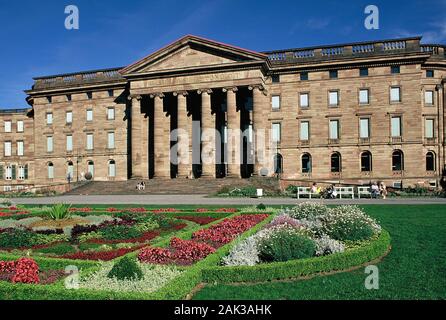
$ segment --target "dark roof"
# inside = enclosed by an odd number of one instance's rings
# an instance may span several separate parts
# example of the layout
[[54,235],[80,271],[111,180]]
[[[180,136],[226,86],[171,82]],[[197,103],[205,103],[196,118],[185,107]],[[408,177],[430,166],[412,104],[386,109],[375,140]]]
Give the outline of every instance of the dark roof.
[[24,114],[30,111],[31,110],[27,108],[15,109],[1,109],[0,107],[0,114],[11,114],[20,113],[24,113]]

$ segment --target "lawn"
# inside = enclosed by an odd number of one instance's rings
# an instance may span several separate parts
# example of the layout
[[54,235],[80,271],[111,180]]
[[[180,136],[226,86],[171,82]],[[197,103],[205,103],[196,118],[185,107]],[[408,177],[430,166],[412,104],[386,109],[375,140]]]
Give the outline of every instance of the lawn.
[[221,300],[240,299],[258,300],[267,299],[282,299],[297,300],[322,299],[446,299],[446,211],[444,205],[422,205],[418,206],[388,205],[363,206],[367,213],[376,218],[380,223],[392,235],[392,252],[378,264],[380,275],[380,290],[366,290],[364,284],[365,278],[364,267],[355,271],[305,280],[244,285],[209,285],[195,295],[193,299],[217,299]]

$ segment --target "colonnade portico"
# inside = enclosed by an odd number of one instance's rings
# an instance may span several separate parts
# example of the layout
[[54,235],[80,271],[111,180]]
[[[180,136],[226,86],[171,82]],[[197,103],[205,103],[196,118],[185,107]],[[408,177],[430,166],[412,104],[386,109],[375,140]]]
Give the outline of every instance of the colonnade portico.
[[[217,113],[222,112],[222,118],[227,129],[233,133],[227,142],[229,152],[224,154],[224,162],[227,162],[225,176],[240,178],[242,177],[241,167],[243,162],[241,127],[241,115],[244,105],[238,107],[237,100],[238,87],[211,88],[192,90],[182,90],[167,92],[131,95],[131,152],[132,162],[131,177],[135,179],[162,178],[166,179],[175,178],[195,178],[193,166],[198,164],[201,168],[200,177],[217,178],[217,164],[221,163],[220,158],[225,149],[217,152],[222,143],[219,133],[221,129],[217,123]],[[257,116],[255,104],[259,104],[258,110],[268,101],[262,85],[248,86],[252,92],[254,104],[249,116],[252,123],[259,121],[259,125],[263,125],[263,114],[259,111]],[[177,151],[180,161],[176,164],[171,165],[174,155],[171,154],[171,130],[178,129],[177,143],[179,147]],[[225,101],[218,104],[212,102],[213,96],[217,91],[223,96]],[[194,114],[196,119],[198,115],[201,122],[195,121],[195,126],[200,123],[200,132],[198,136],[193,132]],[[174,105],[167,107],[166,95],[174,99]],[[204,160],[193,154],[193,150],[199,150],[201,155]],[[191,103],[191,101],[200,101],[201,105]],[[254,166],[255,170],[259,170],[259,166]],[[199,146],[207,145],[203,149]],[[221,106],[225,104],[226,110]],[[149,101],[146,106],[144,101]],[[149,147],[152,141],[153,147]],[[188,138],[188,143],[184,140]]]

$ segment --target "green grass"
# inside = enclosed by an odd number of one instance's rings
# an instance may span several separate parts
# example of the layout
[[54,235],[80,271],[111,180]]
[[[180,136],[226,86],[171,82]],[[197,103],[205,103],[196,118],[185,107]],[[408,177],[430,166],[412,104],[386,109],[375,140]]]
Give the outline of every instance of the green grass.
[[379,269],[380,288],[376,290],[366,290],[364,284],[366,276],[363,268],[350,272],[342,273],[305,280],[256,284],[232,285],[209,285],[195,295],[193,299],[219,299],[223,300],[240,299],[258,300],[265,299],[286,299],[295,300],[318,299],[446,299],[446,211],[444,205],[422,205],[418,206],[390,205],[375,205],[371,206],[363,206],[367,213],[378,219],[383,227],[390,232],[392,239],[392,252],[377,265]]

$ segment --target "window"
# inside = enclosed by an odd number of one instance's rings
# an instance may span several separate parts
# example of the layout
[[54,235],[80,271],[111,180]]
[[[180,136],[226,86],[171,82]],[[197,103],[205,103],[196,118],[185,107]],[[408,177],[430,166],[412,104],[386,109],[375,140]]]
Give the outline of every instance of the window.
[[4,155],[7,157],[12,155],[12,143],[10,141],[6,141],[4,144]]
[[26,180],[27,178],[27,171],[26,173],[27,169],[26,166],[20,165],[18,168],[18,180]]
[[87,147],[86,145],[87,150],[93,150],[94,147],[93,142],[93,134],[87,134]]
[[67,113],[66,111],[66,123],[68,124],[72,124],[73,120],[73,115],[72,111],[68,111]]
[[4,192],[8,192],[12,191],[12,186],[4,186],[3,189]]
[[52,125],[53,123],[53,114],[51,113],[47,113],[46,116],[46,121],[47,125]]
[[67,164],[67,181],[68,179],[72,180],[74,176],[74,166],[72,161],[69,161]]
[[87,92],[87,99],[91,100],[93,97],[93,96],[92,92]]
[[300,93],[300,107],[303,108],[308,108],[309,106],[309,93]]
[[5,172],[5,180],[12,180],[13,178],[13,171],[12,166],[8,165],[7,167],[6,165]]
[[114,90],[108,90],[108,95],[109,97],[113,97],[114,95]]
[[49,162],[51,163],[48,163],[47,167],[48,175],[48,179],[54,179],[54,167],[53,163]]
[[108,135],[107,144],[107,148],[110,149],[114,149],[115,147],[115,137],[114,132],[109,132]]
[[339,120],[330,120],[329,125],[329,137],[331,140],[335,140],[339,139]]
[[66,138],[66,151],[69,152],[73,151],[73,139],[72,135],[67,135]]
[[111,177],[115,177],[116,175],[116,167],[115,162],[114,160],[110,160],[108,164],[108,176]]
[[434,138],[434,119],[425,119],[425,138],[430,139]]
[[392,170],[395,171],[400,171],[404,170],[404,157],[402,151],[398,150],[397,150],[392,153]]
[[365,77],[369,75],[369,71],[367,67],[366,69],[364,66],[364,68],[360,68],[359,73],[361,77]]
[[24,132],[24,122],[23,120],[19,120],[18,122],[17,120],[17,132]]
[[391,136],[394,137],[401,137],[401,116],[391,117]]
[[332,106],[338,106],[339,104],[339,91],[335,90],[333,91],[329,91],[329,105]]
[[88,109],[86,115],[86,119],[88,122],[93,121],[93,111],[92,109]]
[[94,162],[92,161],[88,161],[88,167],[87,172],[89,172],[93,178],[94,176]]
[[70,101],[68,102],[72,101],[72,96],[73,95],[70,94],[66,95],[67,101]]
[[360,89],[359,92],[359,103],[363,105],[368,104],[369,104],[369,89]]
[[300,126],[300,140],[303,141],[308,141],[310,137],[309,125],[310,127],[309,121],[301,121]]
[[280,108],[280,96],[279,96],[275,95],[277,96],[272,96],[272,109],[275,110],[279,110]]
[[52,136],[48,136],[47,139],[47,151],[48,153],[53,152],[53,138]]
[[308,72],[301,72],[300,75],[300,79],[301,81],[305,81],[309,80],[309,76]]
[[51,104],[52,102],[52,98],[53,97],[49,96],[47,98],[48,103]]
[[338,77],[338,70],[331,70],[330,69],[329,74],[330,79],[337,79]]
[[12,130],[12,122],[10,121],[5,121],[4,123],[4,127],[5,133],[10,133]]
[[370,136],[370,119],[368,118],[361,118],[360,121],[360,138],[364,139],[368,139]]
[[312,159],[310,154],[306,153],[302,155],[301,163],[302,165],[302,173],[311,173],[312,169]]
[[426,70],[426,77],[431,78],[435,77],[434,76],[434,70]]
[[283,172],[283,156],[280,154],[276,154],[274,157],[274,173],[277,174],[282,174]]
[[19,156],[23,156],[24,154],[24,142],[22,141],[17,141],[17,155]]
[[372,154],[368,151],[366,151],[361,154],[361,171],[364,172],[371,172],[372,170]]
[[279,83],[280,81],[280,75],[272,75],[272,83]]
[[426,171],[435,171],[436,167],[435,164],[436,160],[435,153],[431,151],[428,151],[426,155]]
[[115,109],[113,107],[109,107],[107,110],[107,120],[114,120],[115,118]]
[[341,172],[341,155],[337,152],[336,152],[331,155],[331,172],[333,173],[337,173]]
[[429,90],[425,91],[425,105],[430,105],[431,107],[434,103],[434,92],[432,90]]
[[391,73],[394,74],[399,74],[400,72],[400,66],[391,66]]
[[401,88],[399,87],[391,87],[390,92],[390,101],[393,102],[401,102]]
[[279,143],[281,140],[281,124],[279,123],[273,123],[272,126],[272,142]]

